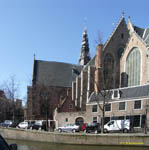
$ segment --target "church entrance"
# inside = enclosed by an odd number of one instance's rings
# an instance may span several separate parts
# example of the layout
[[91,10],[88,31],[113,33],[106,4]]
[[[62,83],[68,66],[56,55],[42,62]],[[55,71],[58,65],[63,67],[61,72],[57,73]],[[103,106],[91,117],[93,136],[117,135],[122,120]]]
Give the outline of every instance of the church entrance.
[[75,123],[77,125],[83,125],[84,121],[85,120],[81,117],[77,117],[79,118],[76,118]]

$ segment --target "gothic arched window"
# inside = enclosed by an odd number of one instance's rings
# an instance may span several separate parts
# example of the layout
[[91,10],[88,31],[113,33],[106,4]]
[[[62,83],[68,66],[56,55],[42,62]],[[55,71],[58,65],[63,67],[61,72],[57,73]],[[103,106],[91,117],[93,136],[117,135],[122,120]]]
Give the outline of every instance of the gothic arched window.
[[106,69],[108,73],[110,70],[110,73],[112,69],[113,71],[114,65],[114,60],[113,56],[109,53],[107,53],[104,59],[104,65],[105,71]]
[[128,76],[128,86],[131,86],[140,85],[140,80],[141,64],[141,55],[139,49],[136,47],[132,49],[128,55],[126,61],[126,72]]
[[109,53],[107,53],[104,58],[104,80],[108,82],[109,82],[109,84],[113,85],[113,78],[114,64],[114,60],[113,56]]

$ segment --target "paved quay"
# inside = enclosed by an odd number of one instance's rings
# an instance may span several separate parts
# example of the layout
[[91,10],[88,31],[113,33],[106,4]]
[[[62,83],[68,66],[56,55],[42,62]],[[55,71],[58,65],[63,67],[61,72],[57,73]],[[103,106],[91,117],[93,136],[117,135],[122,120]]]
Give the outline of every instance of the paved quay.
[[94,145],[118,145],[118,146],[122,145],[145,146],[149,146],[149,134],[137,133],[133,134],[128,133],[122,134],[124,133],[104,134],[94,134],[76,133],[63,133],[53,132],[49,132],[30,130],[25,130],[6,128],[0,128],[0,133],[4,138],[9,139],[19,140],[34,141],[45,142],[56,143],[71,144],[75,144]]

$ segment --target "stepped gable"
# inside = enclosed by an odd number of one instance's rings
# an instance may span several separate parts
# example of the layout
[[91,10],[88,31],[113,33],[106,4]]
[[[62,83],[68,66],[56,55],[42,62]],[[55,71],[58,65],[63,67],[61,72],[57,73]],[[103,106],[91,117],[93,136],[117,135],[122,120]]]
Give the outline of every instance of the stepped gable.
[[48,61],[38,60],[34,60],[33,80],[33,84],[43,84],[47,86],[51,86],[66,87],[71,87],[72,81],[76,76],[76,74],[72,73],[72,69],[74,68],[80,71],[82,67],[81,66],[67,63],[60,62]]

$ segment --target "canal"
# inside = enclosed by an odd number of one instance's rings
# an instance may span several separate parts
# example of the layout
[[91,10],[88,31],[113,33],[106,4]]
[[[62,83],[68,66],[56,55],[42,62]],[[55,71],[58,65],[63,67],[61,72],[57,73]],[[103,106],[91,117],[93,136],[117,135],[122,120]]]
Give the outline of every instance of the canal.
[[15,143],[18,145],[18,150],[148,150],[149,148],[149,147],[143,147],[127,146],[98,146],[76,145],[59,144],[55,144],[39,142],[33,142],[17,140],[18,141],[14,140],[7,140],[8,144]]

